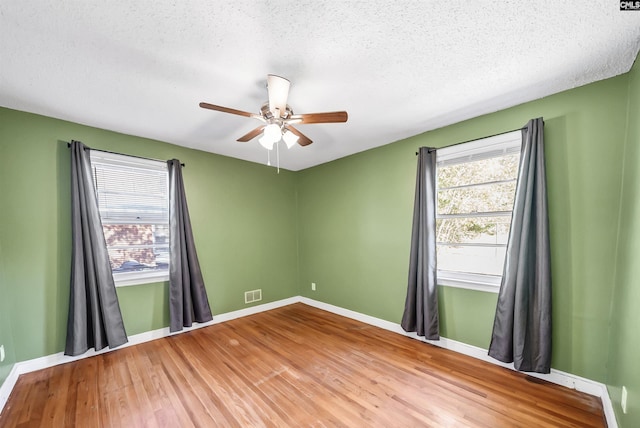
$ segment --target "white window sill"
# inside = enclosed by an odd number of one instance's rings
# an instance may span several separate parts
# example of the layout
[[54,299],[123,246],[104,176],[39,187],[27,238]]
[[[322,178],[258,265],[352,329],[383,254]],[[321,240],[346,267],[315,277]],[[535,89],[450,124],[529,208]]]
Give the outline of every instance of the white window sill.
[[166,271],[154,272],[139,272],[114,273],[113,276],[116,287],[121,287],[145,284],[169,281],[169,272],[165,270]]
[[500,289],[499,277],[497,281],[491,281],[491,282],[474,279],[469,279],[453,278],[438,274],[437,281],[438,285],[451,287],[468,289],[472,290],[485,292],[498,293]]

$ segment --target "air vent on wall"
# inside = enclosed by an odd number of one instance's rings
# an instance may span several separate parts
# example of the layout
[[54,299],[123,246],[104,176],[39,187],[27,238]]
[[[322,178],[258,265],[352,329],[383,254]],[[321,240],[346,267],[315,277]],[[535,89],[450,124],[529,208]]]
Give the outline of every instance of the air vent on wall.
[[254,290],[245,292],[245,304],[256,302],[262,300],[261,288],[260,289]]

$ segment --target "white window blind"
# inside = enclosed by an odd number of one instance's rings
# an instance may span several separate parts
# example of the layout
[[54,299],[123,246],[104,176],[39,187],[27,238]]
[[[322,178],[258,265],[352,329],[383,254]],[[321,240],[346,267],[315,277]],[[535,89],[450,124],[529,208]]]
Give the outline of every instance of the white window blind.
[[109,223],[168,224],[168,213],[167,166],[162,162],[152,161],[107,153],[92,151],[91,158],[99,207],[102,220]]

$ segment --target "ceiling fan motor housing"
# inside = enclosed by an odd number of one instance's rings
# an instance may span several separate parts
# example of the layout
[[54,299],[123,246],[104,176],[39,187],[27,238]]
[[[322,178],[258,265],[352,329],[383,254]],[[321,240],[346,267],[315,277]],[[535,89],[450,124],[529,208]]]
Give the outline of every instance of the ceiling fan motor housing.
[[290,85],[290,81],[287,79],[277,75],[269,74],[267,77],[267,81],[268,101],[269,109],[273,116],[277,118],[283,116],[287,108],[287,101]]
[[262,117],[269,123],[281,123],[285,120],[289,118],[294,114],[292,109],[287,104],[285,111],[281,113],[279,118],[276,118],[269,108],[269,103],[265,102],[262,106],[260,112]]

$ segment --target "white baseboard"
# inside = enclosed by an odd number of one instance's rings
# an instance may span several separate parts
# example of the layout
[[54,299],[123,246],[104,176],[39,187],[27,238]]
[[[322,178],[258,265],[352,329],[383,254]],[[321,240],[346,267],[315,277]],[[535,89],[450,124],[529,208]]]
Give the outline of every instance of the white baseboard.
[[0,387],[0,415],[18,379],[19,375],[17,371],[16,365],[14,365],[8,376],[5,380]]
[[615,414],[612,402],[606,385],[602,384],[602,389],[600,397],[602,401],[605,417],[607,422],[608,428],[618,428],[617,420]]
[[[5,381],[0,388],[0,414],[18,378],[22,374],[86,358],[130,346],[216,324],[274,309],[299,302],[396,333],[422,341],[500,366],[514,370],[513,364],[503,363],[488,356],[487,350],[443,337],[437,341],[426,340],[413,333],[406,333],[399,324],[301,296],[295,296],[290,298],[251,307],[214,316],[212,321],[200,324],[196,324],[179,332],[170,333],[168,327],[130,336],[128,343],[114,349],[105,349],[98,352],[91,350],[79,356],[72,357],[59,353],[16,363]],[[528,373],[529,375],[601,398],[607,423],[609,428],[618,428],[612,404],[606,385],[592,380],[557,370],[551,369],[551,374]]]

